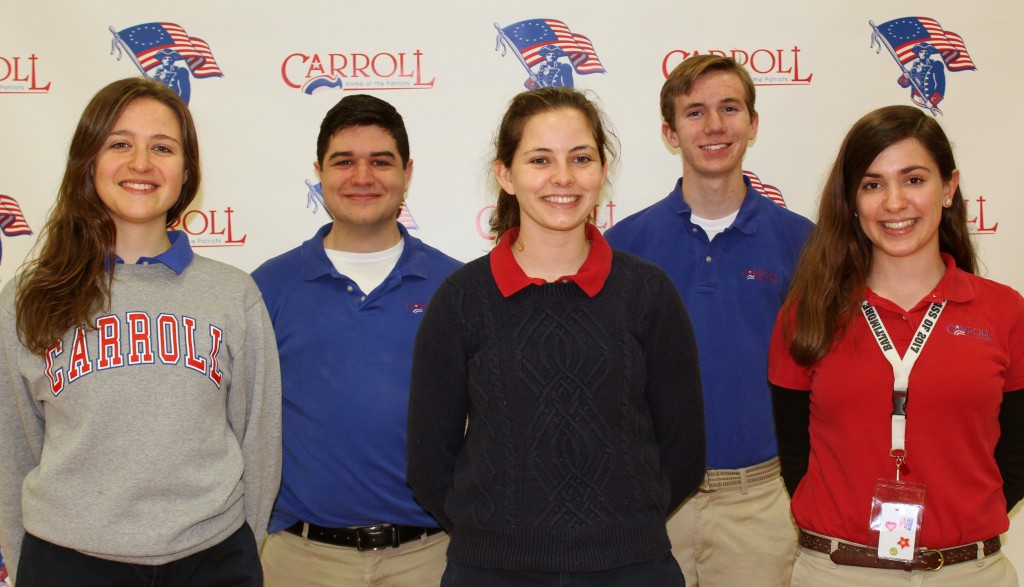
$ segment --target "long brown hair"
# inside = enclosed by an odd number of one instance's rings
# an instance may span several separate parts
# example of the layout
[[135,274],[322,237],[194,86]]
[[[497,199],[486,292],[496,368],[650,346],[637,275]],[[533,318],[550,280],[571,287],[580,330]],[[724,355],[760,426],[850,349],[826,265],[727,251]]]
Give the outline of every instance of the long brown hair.
[[[609,130],[605,130],[606,123],[601,112],[585,94],[572,88],[556,87],[547,87],[523,92],[515,96],[511,101],[501,123],[494,142],[495,150],[494,160],[511,169],[515,153],[520,144],[527,123],[533,116],[556,109],[571,109],[580,112],[586,119],[592,130],[602,166],[616,156],[615,135]],[[508,229],[520,226],[520,211],[518,200],[499,186],[496,207],[489,220],[489,227],[497,242]]]
[[36,244],[38,255],[25,263],[17,286],[16,303],[17,328],[23,344],[33,353],[42,355],[72,327],[85,324],[95,312],[109,305],[116,240],[116,229],[107,209],[97,194],[94,181],[94,164],[103,145],[124,109],[134,100],[142,98],[154,99],[170,108],[180,123],[184,159],[185,179],[178,199],[167,213],[167,226],[173,224],[194,199],[201,181],[198,141],[193,121],[187,106],[169,87],[147,78],[135,77],[113,82],[99,91],[86,106],[71,142],[64,176],[55,204]]
[[[862,230],[856,214],[856,197],[860,183],[873,161],[883,150],[904,139],[914,138],[933,156],[943,181],[951,180],[956,164],[950,142],[939,124],[916,107],[908,106],[888,106],[870,112],[853,125],[843,141],[822,192],[816,225],[797,265],[791,287],[783,308],[785,334],[791,355],[797,363],[807,367],[821,359],[829,350],[833,341],[846,325],[863,298],[872,260],[872,244]],[[942,210],[939,231],[940,251],[950,254],[960,269],[972,273],[976,272],[976,252],[968,230],[966,203],[958,185],[951,206]]]

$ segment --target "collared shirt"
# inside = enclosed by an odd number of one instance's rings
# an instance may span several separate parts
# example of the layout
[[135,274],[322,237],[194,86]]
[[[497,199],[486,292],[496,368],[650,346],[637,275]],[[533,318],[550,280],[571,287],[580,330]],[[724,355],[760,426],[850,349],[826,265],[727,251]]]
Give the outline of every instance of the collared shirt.
[[[184,232],[175,230],[176,231],[168,231],[168,235],[171,245],[169,249],[153,257],[140,257],[135,264],[139,264],[146,265],[156,263],[162,264],[173,270],[177,274],[181,274],[194,258],[194,253],[191,248],[187,237]],[[118,256],[114,256],[116,264],[124,264],[124,260]]]
[[747,191],[734,222],[712,240],[692,219],[692,209],[683,198],[681,178],[666,198],[618,222],[604,234],[611,246],[653,261],[669,274],[681,295],[692,320],[698,343],[707,427],[708,466],[721,469],[737,469],[766,461],[777,454],[770,393],[767,381],[768,346],[775,318],[786,294],[800,251],[814,224],[807,219],[776,204],[759,193],[745,180]]
[[[867,289],[866,299],[875,307],[897,353],[904,356],[933,301],[948,301],[909,377],[910,399],[907,410],[907,461],[900,480],[926,484],[925,513],[919,546],[944,549],[1001,534],[1009,527],[1002,478],[994,455],[1000,434],[999,413],[1004,394],[1024,388],[1024,299],[1010,287],[959,270],[951,256],[942,254],[947,271],[933,290],[909,310]],[[808,430],[811,445],[807,471],[792,498],[792,511],[798,526],[822,534],[868,545],[871,531],[866,521],[876,478],[892,478],[896,469],[890,457],[893,369],[879,348],[868,323],[857,310],[836,336],[827,354],[809,368],[800,365],[790,356],[782,327],[775,328],[771,347],[769,377],[773,384],[792,390],[807,390],[811,393]]]
[[412,353],[417,329],[437,286],[461,263],[410,235],[404,226],[397,225],[406,245],[395,267],[380,285],[365,293],[354,280],[338,272],[325,253],[323,239],[333,225],[327,224],[305,243],[261,265],[252,275],[262,292],[274,326],[281,361],[283,406],[283,478],[268,531],[280,531],[299,520],[327,527],[364,526],[385,523],[431,527],[437,524],[415,501],[406,482],[406,424]]
[[[595,225],[587,223],[585,227],[587,240],[591,243],[591,250],[576,274],[559,277],[556,281],[573,281],[591,298],[599,293],[608,277],[611,269],[612,250]],[[509,230],[490,253],[491,271],[503,297],[508,297],[531,285],[545,285],[546,280],[527,276],[514,256],[511,247],[519,236],[519,226]]]

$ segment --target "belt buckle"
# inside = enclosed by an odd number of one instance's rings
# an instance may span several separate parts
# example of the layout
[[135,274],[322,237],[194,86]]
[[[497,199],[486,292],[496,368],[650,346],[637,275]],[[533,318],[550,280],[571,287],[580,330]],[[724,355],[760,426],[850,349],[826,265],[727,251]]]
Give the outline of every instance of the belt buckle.
[[[378,525],[361,527],[356,528],[356,547],[357,551],[371,551],[382,550],[391,547],[398,547],[399,545],[397,529],[392,524],[382,524]],[[377,546],[372,546],[372,537],[371,532],[390,531],[391,537],[391,544],[385,544]],[[365,546],[363,545],[365,531],[366,540],[371,544]]]
[[719,488],[713,483],[709,477],[712,470],[713,469],[709,467],[705,469],[705,474],[698,488],[698,493],[712,493],[717,492]]
[[[923,549],[919,551],[922,560],[928,565],[922,568],[923,570],[936,571],[942,568],[945,562],[944,555],[941,550],[935,549]],[[938,556],[938,562],[937,566],[932,567],[925,557],[929,553],[936,553]]]

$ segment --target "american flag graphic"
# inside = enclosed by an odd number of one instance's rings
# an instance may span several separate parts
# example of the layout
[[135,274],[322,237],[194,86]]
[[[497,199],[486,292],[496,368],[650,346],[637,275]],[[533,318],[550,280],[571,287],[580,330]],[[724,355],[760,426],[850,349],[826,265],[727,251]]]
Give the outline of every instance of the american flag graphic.
[[0,194],[0,230],[6,236],[16,236],[33,234],[16,200],[9,196]]
[[787,208],[784,198],[780,190],[774,186],[765,184],[761,182],[757,175],[749,171],[743,171],[744,176],[748,178],[753,188],[763,195],[784,208]]

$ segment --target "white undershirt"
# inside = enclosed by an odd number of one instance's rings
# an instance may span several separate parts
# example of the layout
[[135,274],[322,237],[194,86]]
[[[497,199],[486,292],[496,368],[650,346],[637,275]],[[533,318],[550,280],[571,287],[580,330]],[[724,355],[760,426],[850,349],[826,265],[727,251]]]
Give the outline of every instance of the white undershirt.
[[713,239],[731,225],[736,219],[739,209],[724,218],[711,220],[703,218],[691,213],[691,221],[699,226],[704,230],[708,237],[709,241]]
[[365,293],[371,292],[383,282],[395,267],[404,249],[404,239],[400,239],[396,245],[385,250],[368,253],[356,253],[329,249],[325,247],[325,252],[337,271],[354,281],[361,290]]

